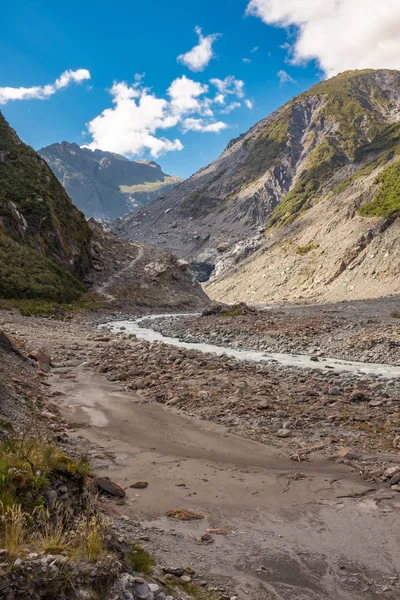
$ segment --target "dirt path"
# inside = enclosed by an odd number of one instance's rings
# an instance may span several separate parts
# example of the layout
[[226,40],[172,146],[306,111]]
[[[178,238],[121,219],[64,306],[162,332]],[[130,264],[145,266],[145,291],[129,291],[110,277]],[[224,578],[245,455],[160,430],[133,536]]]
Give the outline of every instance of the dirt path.
[[138,251],[137,256],[132,260],[122,269],[114,274],[105,281],[102,285],[98,287],[96,291],[100,294],[107,298],[108,301],[113,301],[117,298],[113,295],[106,291],[114,284],[117,279],[120,279],[123,274],[132,269],[141,259],[143,257],[144,251],[143,247],[131,244],[136,247]]
[[[387,490],[368,494],[368,486],[346,467],[321,459],[308,463],[295,463],[273,448],[227,433],[222,427],[176,413],[157,404],[147,403],[133,393],[122,392],[102,375],[78,367],[71,369],[72,377],[66,378],[55,369],[51,381],[53,391],[62,392],[57,403],[68,420],[86,425],[74,434],[89,439],[100,452],[113,453],[114,462],[96,465],[96,471],[127,487],[128,503],[120,510],[132,519],[139,519],[154,532],[173,531],[177,543],[166,542],[166,537],[156,545],[158,557],[165,562],[194,567],[197,572],[233,580],[239,598],[293,600],[370,600],[383,597],[392,600],[399,598],[400,554],[399,536],[400,520],[396,499],[384,500]],[[205,520],[188,523],[172,521],[164,516],[167,510],[185,508],[205,515]],[[222,528],[233,532],[226,536],[216,535],[212,545],[197,544],[194,537],[204,534],[209,527]],[[144,490],[130,489],[130,485],[139,480],[149,481],[149,487]]]

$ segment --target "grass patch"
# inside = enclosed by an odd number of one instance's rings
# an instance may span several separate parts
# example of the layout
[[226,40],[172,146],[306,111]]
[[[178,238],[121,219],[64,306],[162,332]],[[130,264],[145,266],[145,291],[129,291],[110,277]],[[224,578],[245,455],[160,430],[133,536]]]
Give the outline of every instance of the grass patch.
[[61,317],[73,312],[81,310],[86,311],[95,311],[107,307],[108,305],[102,302],[98,302],[89,300],[81,300],[71,303],[59,303],[54,301],[26,299],[27,300],[15,299],[0,299],[0,310],[9,310],[18,309],[23,316],[38,316]]
[[358,215],[365,217],[388,217],[400,215],[400,161],[386,167],[374,182],[380,186],[373,200],[361,206],[358,211]]
[[295,253],[301,256],[303,256],[307,254],[311,251],[318,248],[319,246],[316,244],[310,243],[312,244],[310,244],[303,246],[297,246],[294,250]]
[[128,565],[133,571],[146,575],[152,575],[153,571],[153,567],[155,566],[156,562],[153,556],[148,552],[144,548],[141,544],[136,543],[132,545],[130,550],[128,553],[126,561]]
[[145,182],[140,184],[132,185],[120,185],[119,188],[122,193],[131,194],[154,193],[170,187],[179,183],[183,181],[183,179],[177,176],[165,176],[162,180],[150,182]]

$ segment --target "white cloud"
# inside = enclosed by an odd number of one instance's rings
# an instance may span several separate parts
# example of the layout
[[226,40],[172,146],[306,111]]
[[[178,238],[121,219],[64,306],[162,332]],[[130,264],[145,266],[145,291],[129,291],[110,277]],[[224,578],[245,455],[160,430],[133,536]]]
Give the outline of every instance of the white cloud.
[[203,71],[215,55],[213,49],[213,44],[221,34],[211,34],[203,37],[201,28],[197,27],[195,29],[199,39],[198,44],[186,53],[178,56],[177,60],[188,67],[191,70],[195,72]]
[[251,49],[251,53],[254,53],[258,51],[259,47],[257,46],[256,46]]
[[328,77],[349,69],[380,68],[400,69],[400,2],[396,0],[315,0],[302,1],[296,0],[250,0],[246,12],[258,17],[268,24],[283,27],[296,26],[296,40],[291,48],[293,64],[298,64],[315,59]]
[[165,97],[158,97],[142,84],[142,77],[136,77],[133,84],[129,85],[125,82],[115,82],[110,91],[114,107],[106,109],[86,125],[93,140],[86,147],[93,149],[97,148],[130,156],[140,155],[147,151],[155,158],[164,152],[182,150],[184,144],[178,139],[171,140],[158,133],[180,125],[183,133],[190,131],[217,133],[229,126],[222,121],[216,121],[211,106],[216,103],[223,107],[226,103],[223,93],[213,99],[206,96],[209,91],[208,86],[183,76],[174,80],[169,87]]
[[245,99],[245,104],[249,110],[252,110],[254,106],[254,103],[249,99]]
[[5,104],[10,101],[14,100],[47,99],[58,91],[68,86],[72,83],[80,83],[91,78],[90,73],[87,69],[79,69],[75,71],[71,70],[64,71],[59,78],[52,84],[48,84],[44,86],[22,87],[17,88],[11,87],[0,87],[0,104]]
[[251,63],[251,59],[247,58],[243,58],[242,61],[247,64]]
[[240,98],[244,97],[244,82],[241,80],[237,80],[234,76],[230,75],[222,79],[214,78],[210,79],[210,83],[214,85],[222,95],[232,94]]
[[174,80],[168,89],[168,93],[171,98],[171,107],[175,113],[179,114],[196,111],[200,111],[202,104],[199,97],[208,91],[208,86],[194,81],[183,75],[183,76]]
[[278,71],[277,75],[280,81],[280,85],[284,85],[286,83],[296,83],[295,79],[292,78],[286,71],[282,70]]
[[221,131],[227,128],[228,126],[225,122],[219,121],[211,123],[207,123],[202,119],[190,118],[186,118],[183,123],[182,127],[184,134],[188,131],[207,132],[219,133]]
[[242,105],[240,104],[242,103],[234,101],[225,106],[226,107],[219,111],[222,114],[228,114],[230,113],[237,108],[238,108]]

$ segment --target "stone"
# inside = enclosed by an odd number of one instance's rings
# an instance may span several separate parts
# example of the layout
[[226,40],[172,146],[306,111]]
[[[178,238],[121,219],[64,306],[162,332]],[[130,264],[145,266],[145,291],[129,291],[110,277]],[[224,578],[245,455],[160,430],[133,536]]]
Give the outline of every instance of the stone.
[[396,492],[400,492],[400,483],[399,483],[395,485],[393,485],[391,486],[391,490]]
[[350,460],[358,459],[358,455],[354,452],[352,448],[346,447],[348,448],[344,448],[339,451],[338,452],[336,456],[339,458],[346,458]]
[[181,581],[185,583],[189,583],[193,580],[192,579],[189,575],[182,575],[180,578]]
[[130,484],[130,488],[137,489],[144,489],[148,487],[148,482],[143,481],[139,481],[135,483],[131,485]]
[[54,490],[50,489],[46,491],[45,491],[43,495],[44,498],[47,505],[50,510],[54,509],[56,505],[58,496],[57,492]]
[[148,585],[145,583],[140,583],[136,582],[135,585],[134,596],[136,600],[153,600],[154,597],[152,592]]
[[113,496],[120,498],[125,498],[126,494],[125,490],[120,486],[111,481],[109,478],[103,477],[97,477],[93,480],[99,490],[107,493]]
[[395,475],[399,473],[400,473],[400,465],[395,466],[389,467],[384,471],[383,477],[384,475],[384,478],[389,479],[393,477]]
[[395,475],[390,479],[389,483],[391,486],[396,485],[400,483],[400,473],[399,473]]
[[282,438],[287,438],[291,436],[291,433],[289,429],[279,429],[277,433],[277,437]]
[[359,390],[355,390],[350,396],[350,402],[358,403],[359,402],[369,402],[370,398],[363,392]]
[[40,370],[45,372],[49,372],[51,364],[51,360],[50,356],[46,353],[44,349],[40,348],[39,349],[33,350],[29,355],[29,357],[35,360],[38,364]]

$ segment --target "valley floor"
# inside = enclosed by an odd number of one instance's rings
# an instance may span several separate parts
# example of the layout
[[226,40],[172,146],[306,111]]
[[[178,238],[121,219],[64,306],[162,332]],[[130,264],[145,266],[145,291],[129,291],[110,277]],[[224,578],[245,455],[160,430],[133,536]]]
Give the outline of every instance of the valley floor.
[[[310,353],[315,357],[315,368],[303,370],[275,365],[244,364],[231,359],[137,340],[122,329],[118,337],[97,329],[93,319],[82,317],[64,321],[22,317],[13,313],[0,312],[0,327],[28,349],[43,347],[52,357],[53,368],[47,381],[50,401],[46,414],[54,429],[88,453],[92,469],[127,488],[126,503],[104,502],[104,509],[121,515],[116,524],[119,534],[138,536],[167,568],[193,568],[195,581],[210,592],[210,598],[250,598],[256,600],[371,600],[383,597],[394,600],[400,595],[399,493],[388,485],[390,468],[399,465],[400,381],[363,375],[329,373],[320,363],[325,356],[400,365],[400,321],[396,315],[400,307],[397,298],[384,302],[314,307],[285,307],[228,317],[216,316],[167,321],[156,326],[166,334],[240,347],[266,348],[277,351]],[[205,518],[185,523],[166,517],[167,512],[178,508],[197,513]],[[129,487],[137,481],[149,482],[146,490]]]

